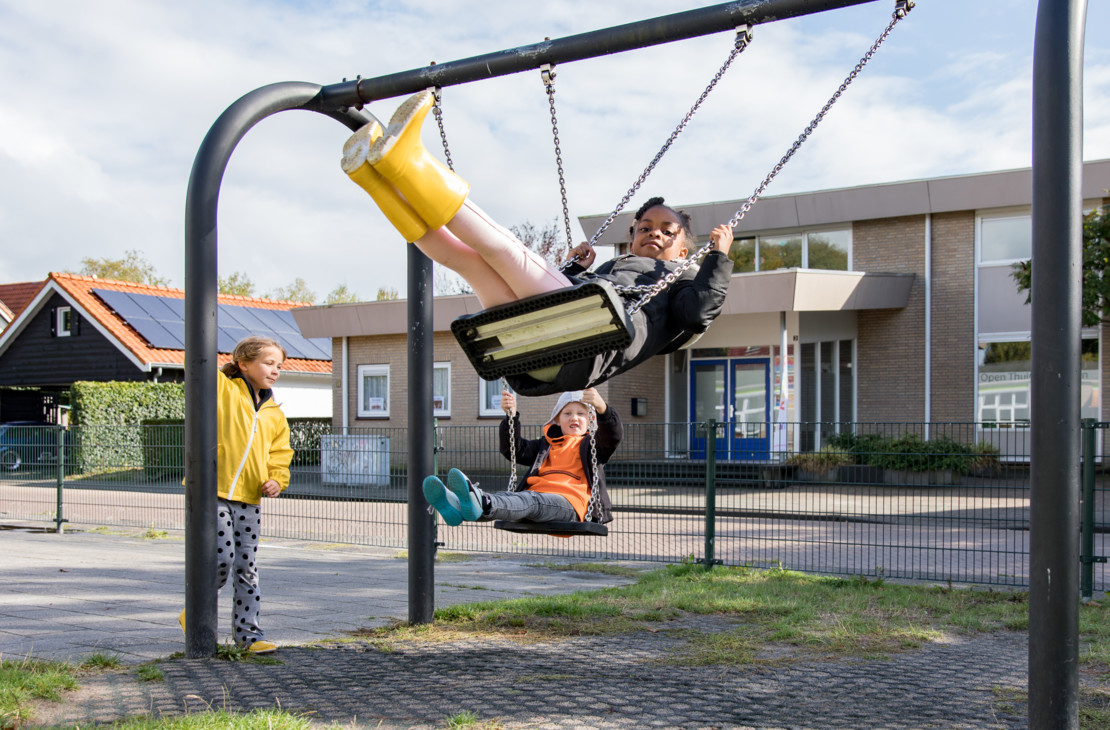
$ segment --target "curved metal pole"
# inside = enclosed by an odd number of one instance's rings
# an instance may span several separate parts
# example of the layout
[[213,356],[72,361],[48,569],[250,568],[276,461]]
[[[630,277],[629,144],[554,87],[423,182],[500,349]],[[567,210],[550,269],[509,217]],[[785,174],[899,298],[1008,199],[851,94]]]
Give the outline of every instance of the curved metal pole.
[[[289,81],[260,88],[236,100],[216,121],[200,146],[191,171],[186,200],[185,229],[185,521],[186,552],[185,559],[186,657],[193,658],[206,657],[215,654],[217,635],[216,521],[217,429],[216,404],[217,351],[217,215],[220,184],[232,152],[247,131],[264,118],[284,110],[306,108],[320,94],[320,85]],[[324,111],[314,108],[355,130],[372,117],[351,109]]]

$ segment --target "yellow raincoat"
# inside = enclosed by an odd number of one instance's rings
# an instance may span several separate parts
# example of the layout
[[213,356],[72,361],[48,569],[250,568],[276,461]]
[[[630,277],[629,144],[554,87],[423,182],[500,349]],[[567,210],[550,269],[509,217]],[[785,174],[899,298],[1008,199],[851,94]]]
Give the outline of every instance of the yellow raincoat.
[[263,401],[259,408],[255,409],[249,385],[243,377],[229,377],[221,371],[218,375],[218,429],[217,433],[218,455],[218,493],[221,498],[252,504],[260,504],[262,484],[271,479],[277,482],[283,491],[288,487],[290,476],[289,467],[294,452],[291,447],[288,422],[279,405],[270,397]]

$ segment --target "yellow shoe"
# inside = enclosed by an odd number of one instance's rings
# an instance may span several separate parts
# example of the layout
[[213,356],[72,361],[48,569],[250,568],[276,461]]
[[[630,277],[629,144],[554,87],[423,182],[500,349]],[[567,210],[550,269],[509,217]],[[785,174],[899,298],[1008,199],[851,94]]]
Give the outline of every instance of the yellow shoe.
[[263,640],[257,640],[250,645],[247,650],[249,653],[256,654],[267,654],[275,652],[278,648],[277,645],[271,642]]
[[186,632],[186,611],[184,608],[179,615],[178,620],[179,623],[183,632]]
[[430,229],[436,229],[448,223],[463,205],[469,192],[469,185],[429,153],[420,140],[421,126],[434,101],[432,91],[424,90],[407,99],[394,114],[384,135],[371,145],[365,160],[396,188]]
[[365,125],[354,133],[345,143],[341,165],[345,173],[369,194],[388,219],[408,242],[416,241],[426,233],[428,226],[389,182],[385,179],[366,162],[367,153],[374,142],[382,137],[383,133],[380,123],[374,121]]

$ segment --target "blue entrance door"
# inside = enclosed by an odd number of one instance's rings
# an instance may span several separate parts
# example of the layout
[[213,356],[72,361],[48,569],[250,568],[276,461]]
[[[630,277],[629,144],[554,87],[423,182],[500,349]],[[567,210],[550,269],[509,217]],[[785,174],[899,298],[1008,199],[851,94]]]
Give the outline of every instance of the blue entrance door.
[[731,458],[746,461],[761,461],[767,459],[769,446],[768,438],[769,430],[768,417],[770,412],[770,373],[769,360],[763,359],[731,360],[731,426],[732,434],[730,446]]
[[[723,460],[762,460],[767,458],[769,430],[767,420],[770,409],[770,364],[768,359],[744,359],[696,360],[691,362],[690,389],[690,416],[692,424],[703,423],[711,418],[726,425],[717,434],[716,457]],[[693,458],[706,458],[706,435],[692,425],[690,439]]]

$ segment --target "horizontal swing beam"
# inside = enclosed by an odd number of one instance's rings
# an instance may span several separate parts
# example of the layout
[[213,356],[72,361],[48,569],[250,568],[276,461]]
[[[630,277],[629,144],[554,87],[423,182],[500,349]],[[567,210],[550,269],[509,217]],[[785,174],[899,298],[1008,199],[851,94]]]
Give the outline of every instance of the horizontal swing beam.
[[546,64],[554,65],[619,53],[726,31],[747,24],[753,25],[868,3],[877,0],[741,0],[683,12],[473,57],[368,79],[361,78],[324,87],[318,99],[321,109],[356,107],[377,100],[411,94],[430,87],[447,87],[537,69]]

